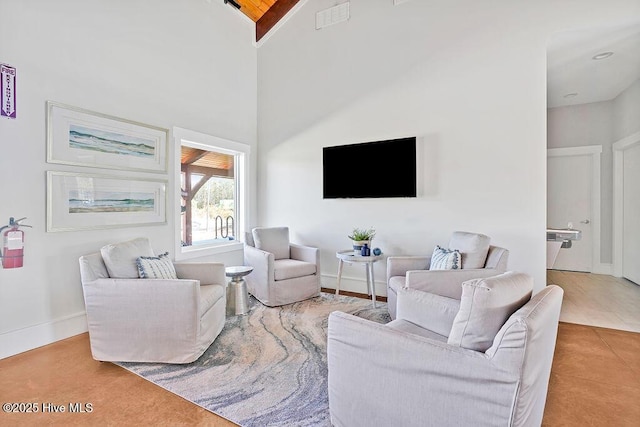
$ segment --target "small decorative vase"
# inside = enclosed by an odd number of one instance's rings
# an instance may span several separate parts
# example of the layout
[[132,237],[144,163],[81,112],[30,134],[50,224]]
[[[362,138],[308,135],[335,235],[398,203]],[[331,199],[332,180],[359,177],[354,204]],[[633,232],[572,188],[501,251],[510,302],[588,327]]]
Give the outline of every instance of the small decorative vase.
[[369,248],[367,243],[365,243],[361,249],[361,256],[370,256],[370,248]]
[[361,241],[355,241],[354,239],[353,243],[353,247],[354,255],[361,255],[361,252],[364,245],[369,245],[370,243],[370,241],[369,240]]

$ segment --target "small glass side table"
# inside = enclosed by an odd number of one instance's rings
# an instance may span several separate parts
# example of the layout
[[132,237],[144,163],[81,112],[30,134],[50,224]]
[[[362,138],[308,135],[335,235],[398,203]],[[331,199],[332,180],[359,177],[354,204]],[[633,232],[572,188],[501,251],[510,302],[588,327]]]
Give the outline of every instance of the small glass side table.
[[226,316],[243,315],[249,314],[249,303],[247,287],[244,277],[253,271],[253,267],[247,266],[233,266],[225,268],[225,275],[231,278],[227,286],[226,295],[227,296],[226,311]]

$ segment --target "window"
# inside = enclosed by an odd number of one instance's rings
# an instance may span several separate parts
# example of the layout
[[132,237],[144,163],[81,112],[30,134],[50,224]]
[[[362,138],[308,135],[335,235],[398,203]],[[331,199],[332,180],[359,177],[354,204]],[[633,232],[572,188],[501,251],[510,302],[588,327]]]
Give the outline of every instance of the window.
[[246,167],[249,150],[247,145],[200,133],[179,128],[174,128],[174,136],[176,143],[176,158],[178,163],[176,181],[180,183],[177,211],[179,216],[176,222],[176,251],[178,259],[207,255],[224,251],[237,249],[239,237],[244,230],[244,225],[246,206]]

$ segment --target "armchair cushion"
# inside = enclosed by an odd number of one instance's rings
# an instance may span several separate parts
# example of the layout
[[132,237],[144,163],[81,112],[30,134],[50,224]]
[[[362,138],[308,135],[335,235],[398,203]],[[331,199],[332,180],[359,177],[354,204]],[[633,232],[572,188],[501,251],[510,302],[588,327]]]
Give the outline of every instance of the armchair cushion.
[[389,277],[388,286],[389,288],[393,290],[397,294],[401,288],[405,287],[406,281],[406,277],[404,276],[394,276],[390,278]]
[[416,335],[443,343],[447,342],[447,335],[442,335],[428,329],[423,328],[411,322],[398,318],[399,319],[393,320],[385,325],[387,327],[393,329],[397,331],[401,331],[409,334]]
[[490,244],[490,237],[480,234],[467,232],[457,231],[452,234],[449,244],[449,249],[457,249],[462,255],[462,262],[461,268],[466,269],[471,269],[484,268]]
[[448,344],[462,347],[467,349],[484,352],[492,346],[495,336],[506,321],[512,314],[530,300],[533,286],[533,278],[522,273],[508,272],[497,276],[466,281],[462,285],[462,295],[460,303],[460,309],[455,317],[448,339]]
[[447,249],[440,247],[442,246],[437,245],[434,249],[431,259],[429,270],[456,270],[461,268],[461,256],[460,252],[456,249]]
[[445,342],[451,330],[452,326],[460,307],[460,301],[455,299],[442,296],[409,288],[400,288],[397,294],[397,298],[396,319],[407,321],[423,329],[428,330],[445,337]]
[[100,250],[104,263],[111,278],[139,278],[139,274],[136,259],[139,257],[152,257],[155,255],[147,238],[137,238],[129,241],[103,246]]
[[156,257],[137,257],[136,262],[138,269],[139,277],[149,279],[178,279],[174,265],[169,257],[169,253],[166,252]]
[[201,285],[199,288],[200,296],[201,300],[200,313],[199,313],[201,317],[212,307],[221,299],[225,298],[225,303],[226,305],[225,287],[217,285]]
[[300,277],[312,275],[316,273],[316,265],[311,263],[292,259],[279,259],[274,262],[274,279],[277,281]]
[[288,227],[257,227],[252,230],[253,239],[255,243],[255,247],[267,252],[273,253],[276,260],[290,258],[289,237],[289,231]]

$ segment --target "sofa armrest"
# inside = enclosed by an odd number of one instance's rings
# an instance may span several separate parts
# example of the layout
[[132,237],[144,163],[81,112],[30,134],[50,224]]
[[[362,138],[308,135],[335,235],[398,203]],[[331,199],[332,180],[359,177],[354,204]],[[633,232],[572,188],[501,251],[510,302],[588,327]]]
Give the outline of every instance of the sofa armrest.
[[248,275],[247,278],[251,277],[251,279],[265,283],[273,281],[274,275],[274,264],[275,258],[273,254],[250,246],[245,245],[244,252],[245,264],[254,268],[253,272]]
[[468,280],[479,278],[484,278],[494,276],[501,273],[493,269],[462,269],[460,270],[420,270],[408,271],[406,275],[406,282],[405,286],[411,288],[458,300],[460,300],[462,295],[462,283]]
[[[329,315],[327,348],[329,404],[332,424],[338,427],[345,426],[353,427],[377,425],[475,425],[480,418],[487,425],[510,425],[512,408],[504,403],[512,401],[518,386],[518,374],[495,366],[485,354],[465,349],[397,330],[341,312],[334,312]],[[416,420],[415,410],[424,406],[426,401],[429,405],[428,418]]]
[[509,255],[509,251],[503,247],[490,246],[485,265],[485,268],[494,269],[500,273],[506,272],[507,268]]
[[116,322],[123,321],[128,324],[132,315],[143,320],[143,323],[153,323],[146,320],[167,318],[167,313],[171,313],[174,322],[179,318],[189,317],[189,321],[199,316],[200,294],[199,288],[200,284],[199,280],[181,279],[124,279],[102,278],[86,283],[82,283],[88,317],[97,314],[105,314],[114,315],[114,311],[125,313],[127,318],[109,318],[109,322]]
[[176,262],[174,265],[177,275],[179,279],[189,279],[198,280],[201,285],[217,284],[225,286],[226,285],[225,276],[225,267],[223,263],[211,262]]
[[[197,341],[200,333],[200,284],[198,280],[134,279],[122,279],[103,278],[83,283],[83,288],[88,327],[91,342],[92,354],[96,360],[138,361],[143,360],[163,360],[163,354],[157,354],[160,348],[192,348]],[[118,359],[114,359],[112,355],[118,355]]]
[[253,267],[253,271],[245,277],[249,293],[267,305],[271,303],[274,299],[271,294],[272,285],[275,280],[275,258],[274,254],[261,250],[251,246],[245,245],[244,250],[244,255],[245,265]]
[[306,246],[295,244],[290,244],[290,255],[291,259],[307,262],[318,265],[319,267],[320,256],[320,252],[318,248]]
[[414,270],[428,269],[430,265],[430,256],[395,256],[387,258],[387,283],[391,277],[398,276],[406,276],[407,271]]

